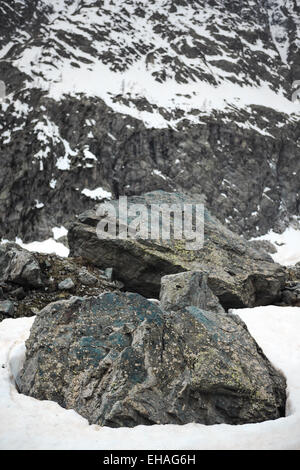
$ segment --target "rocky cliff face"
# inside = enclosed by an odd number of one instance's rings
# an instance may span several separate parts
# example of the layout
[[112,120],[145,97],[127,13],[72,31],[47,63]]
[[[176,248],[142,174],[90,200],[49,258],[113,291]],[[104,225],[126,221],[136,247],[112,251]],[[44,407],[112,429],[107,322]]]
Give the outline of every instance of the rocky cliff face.
[[292,103],[293,83],[300,78],[299,37],[299,8],[294,0],[258,0],[246,2],[219,0],[187,2],[183,0],[123,1],[3,1],[0,6],[0,79],[6,83],[6,98],[0,102],[0,237],[11,239],[18,235],[25,241],[48,238],[53,226],[67,224],[77,214],[94,205],[95,199],[107,196],[131,195],[159,189],[204,195],[207,207],[234,231],[252,236],[264,233],[271,228],[281,230],[300,215],[299,103]]

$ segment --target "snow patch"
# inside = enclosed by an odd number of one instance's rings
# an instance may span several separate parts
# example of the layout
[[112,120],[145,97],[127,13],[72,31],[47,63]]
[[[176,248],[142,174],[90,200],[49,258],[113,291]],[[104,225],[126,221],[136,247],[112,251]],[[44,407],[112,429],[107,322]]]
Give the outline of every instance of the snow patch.
[[66,246],[52,238],[42,241],[36,241],[29,243],[23,243],[21,239],[17,237],[15,242],[22,247],[27,250],[32,252],[36,252],[46,254],[55,254],[62,257],[68,257],[70,250]]
[[44,204],[40,202],[37,200],[35,200],[35,207],[38,209],[40,209],[44,207]]
[[84,189],[80,192],[87,197],[88,197],[95,200],[105,199],[111,199],[112,195],[112,193],[105,190],[101,187],[98,187],[93,190],[85,189]]
[[67,236],[68,232],[68,231],[65,227],[61,226],[60,227],[56,227],[52,228],[53,236],[55,240],[57,240],[62,237],[65,236]]
[[293,227],[289,227],[281,234],[275,233],[272,229],[268,234],[258,237],[257,237],[252,240],[266,240],[271,242],[275,245],[277,249],[277,253],[271,255],[274,261],[285,266],[290,265],[294,265],[298,262],[300,262],[300,230]]

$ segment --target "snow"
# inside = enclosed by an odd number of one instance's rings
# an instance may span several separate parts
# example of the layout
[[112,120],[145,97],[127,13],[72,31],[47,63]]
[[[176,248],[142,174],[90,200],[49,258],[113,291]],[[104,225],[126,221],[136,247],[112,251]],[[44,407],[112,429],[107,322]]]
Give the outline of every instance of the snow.
[[266,240],[272,242],[276,247],[277,253],[271,255],[274,261],[285,266],[290,265],[294,265],[298,262],[300,262],[300,228],[298,229],[290,226],[281,234],[276,233],[272,230],[265,235],[257,237],[252,240]]
[[[110,94],[117,95],[122,85],[122,81],[126,78],[126,83],[132,83],[130,95],[138,97],[143,96],[153,105],[164,108],[171,111],[177,108],[182,109],[188,114],[194,108],[202,109],[205,99],[209,96],[210,104],[210,109],[205,110],[208,112],[214,109],[221,110],[227,110],[230,103],[242,108],[255,104],[272,108],[285,113],[295,113],[299,111],[298,103],[293,103],[279,93],[272,91],[266,83],[256,87],[245,86],[225,81],[217,86],[212,85],[206,82],[193,82],[186,84],[178,84],[174,79],[169,79],[162,83],[157,82],[151,74],[145,68],[145,62],[141,61],[134,64],[122,74],[111,71],[109,67],[99,62],[93,65],[93,69],[79,69],[74,76],[74,70],[67,63],[63,63],[62,76],[62,81],[52,83],[49,94],[53,99],[60,100],[65,93],[78,93],[83,92],[88,95],[102,98],[114,111],[130,115],[145,122],[147,127],[165,127],[170,123],[157,111],[150,112],[140,111],[134,107],[129,107],[123,104],[113,102]],[[197,116],[188,116],[189,120],[198,120]],[[188,100],[185,95],[192,95],[192,99]],[[172,123],[176,125],[176,120]]]
[[59,130],[57,126],[57,125],[52,122],[45,116],[44,117],[44,121],[38,121],[34,128],[34,132],[37,133],[37,137],[39,141],[45,144],[49,142],[50,138],[54,144],[59,142]]
[[97,157],[90,151],[88,147],[86,147],[83,151],[84,155],[84,159],[88,159],[97,161]]
[[8,130],[4,132],[3,132],[1,136],[1,137],[5,139],[4,141],[3,139],[3,144],[7,144],[11,142],[11,132],[12,131]]
[[300,449],[300,379],[299,375],[300,365],[300,308],[267,306],[233,311],[245,321],[251,333],[276,368],[283,371],[287,380],[288,391],[287,416],[277,420],[254,424],[234,426],[223,425],[206,426],[194,423],[182,426],[170,425],[138,426],[134,428],[110,428],[91,425],[74,411],[61,408],[58,404],[48,401],[41,401],[19,394],[13,382],[23,364],[25,348],[24,343],[29,334],[34,318],[7,319],[0,323],[0,370],[0,449],[93,449],[97,450],[118,449],[173,449],[177,450],[216,449],[228,450],[233,449],[262,449],[266,450],[293,449]]
[[[34,155],[34,158],[38,158],[36,159],[42,160],[43,158],[47,158],[50,152],[50,147],[48,146],[45,147],[47,148],[43,149],[45,150],[41,149]],[[41,160],[40,163],[42,163]]]
[[[288,61],[288,54],[290,45],[289,40],[289,36],[288,31],[285,24],[286,17],[282,11],[282,5],[281,0],[271,0],[274,6],[277,6],[273,11],[269,9],[269,20],[270,30],[272,37],[274,43],[280,55],[282,62],[286,64]],[[278,5],[275,4],[278,3]]]
[[[66,246],[52,238],[40,242],[38,241],[34,241],[30,243],[23,243],[20,238],[16,238],[16,243],[25,249],[32,252],[36,252],[46,254],[51,254],[53,253],[59,256],[64,257],[68,257],[69,253],[69,249]],[[2,240],[2,243],[6,241],[8,240]]]
[[164,175],[163,175],[161,171],[156,169],[154,169],[152,173],[155,175],[159,176],[163,179],[165,180],[168,178]]
[[[31,41],[26,40],[21,56],[12,53],[11,63],[32,78],[25,86],[42,88],[52,99],[61,100],[68,94],[75,96],[80,93],[103,99],[114,111],[126,114],[143,121],[147,127],[164,128],[170,126],[175,128],[179,121],[186,118],[192,122],[198,123],[202,116],[195,116],[192,111],[198,109],[202,114],[216,110],[229,110],[230,104],[242,109],[253,104],[270,107],[287,114],[299,113],[299,106],[285,97],[283,90],[273,91],[271,83],[252,79],[248,72],[243,73],[227,72],[215,65],[220,61],[238,65],[241,58],[238,52],[224,43],[224,36],[243,42],[243,54],[259,61],[261,68],[269,64],[281,80],[280,72],[274,70],[279,57],[276,47],[285,62],[288,46],[283,40],[286,35],[285,14],[281,12],[282,0],[268,0],[275,5],[270,10],[270,24],[274,45],[260,40],[262,24],[251,23],[241,24],[241,17],[227,10],[225,15],[218,7],[198,8],[191,3],[190,7],[177,6],[177,12],[170,12],[166,1],[160,0],[150,3],[144,0],[140,2],[146,13],[145,18],[136,17],[134,3],[104,1],[100,11],[92,2],[79,3],[56,0],[51,22],[44,28],[44,41],[39,45],[33,46]],[[180,52],[185,44],[192,48],[211,40],[216,46],[216,54],[191,58]],[[257,38],[254,44],[239,36],[239,29],[245,27],[253,26]],[[182,71],[188,70],[188,83],[177,83],[175,63],[179,61]],[[133,101],[143,97],[153,106],[152,112],[139,111]],[[166,15],[166,34],[158,33],[155,14]],[[82,36],[91,45],[91,49],[77,47],[76,37]],[[174,115],[169,118],[163,117],[155,106],[163,108]],[[155,79],[155,74],[166,73],[166,79],[162,84]],[[126,104],[114,99],[118,94],[129,100]],[[184,116],[179,118],[174,117],[177,109],[184,110]],[[0,52],[0,56],[8,51],[8,44]],[[218,34],[212,33],[211,25],[218,29]],[[64,41],[64,36],[57,32],[64,32],[69,39]],[[63,169],[67,169],[68,162],[62,163]],[[206,81],[205,76],[210,76],[213,82]],[[109,53],[109,62],[102,57]],[[75,70],[73,66],[74,61],[80,67]],[[261,59],[259,53],[265,55],[265,60]],[[92,125],[92,120],[87,118],[86,122]],[[113,70],[116,65],[122,70]],[[208,98],[208,106],[203,104]],[[272,136],[263,130],[264,135]],[[82,63],[81,58],[88,63]]]
[[57,159],[56,166],[58,169],[63,171],[71,169],[70,168],[70,166],[71,162],[67,155],[63,156],[65,157],[60,157]]
[[15,110],[16,111],[12,112],[12,116],[19,118],[23,116],[25,116],[26,117],[33,108],[28,105],[28,104],[23,102],[18,99],[15,99],[15,96],[12,103]]
[[63,156],[59,157],[56,162],[56,166],[59,170],[64,171],[69,170],[71,165],[71,161],[69,157],[77,155],[77,151],[71,149],[69,142],[61,137],[59,129],[56,124],[49,120],[47,116],[43,116],[43,120],[38,121],[35,125],[34,131],[41,146],[40,150],[33,157],[40,160],[41,170],[43,169],[42,159],[47,158],[51,150],[49,145],[61,144],[64,148],[65,152]]
[[262,129],[256,125],[247,121],[243,123],[241,122],[236,122],[236,125],[244,129],[250,129],[254,130],[262,135],[273,138],[275,137],[272,135],[264,129]]
[[52,178],[49,184],[49,185],[51,189],[55,189],[57,182],[58,181],[54,179],[54,178]]
[[92,198],[90,199],[98,200],[106,198],[107,199],[111,199],[112,195],[112,193],[105,190],[101,187],[98,187],[93,190],[85,189],[84,189],[80,192],[87,197]]
[[35,200],[35,207],[38,209],[40,209],[44,207],[44,204],[40,202],[37,200]]
[[64,236],[67,236],[68,232],[68,231],[65,227],[61,226],[60,227],[56,227],[52,228],[53,235],[55,240],[56,240]]
[[106,134],[113,140],[116,141],[117,140],[116,137],[115,137],[110,133]]

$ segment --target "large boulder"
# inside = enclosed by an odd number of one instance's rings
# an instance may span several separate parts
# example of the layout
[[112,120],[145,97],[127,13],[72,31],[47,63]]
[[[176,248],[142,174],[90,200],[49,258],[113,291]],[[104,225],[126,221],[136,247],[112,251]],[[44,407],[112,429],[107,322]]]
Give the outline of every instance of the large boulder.
[[113,427],[172,423],[179,424],[194,422],[206,424],[225,423],[236,424],[251,423],[278,418],[284,415],[285,405],[285,378],[274,369],[250,335],[245,325],[237,316],[208,312],[195,307],[189,307],[178,312],[165,313],[156,305],[138,294],[130,293],[105,293],[96,298],[74,298],[49,305],[37,315],[26,344],[26,361],[17,382],[20,392],[42,400],[52,400],[64,407],[74,409],[92,423]]
[[[113,238],[99,239],[97,235],[97,227],[102,218],[98,206],[94,210],[90,210],[80,215],[70,229],[68,234],[71,256],[81,256],[89,262],[103,268],[114,267],[119,279],[124,282],[127,289],[138,292],[147,297],[158,297],[160,289],[161,277],[165,275],[178,273],[184,271],[195,271],[208,272],[208,283],[210,288],[218,298],[225,309],[232,308],[249,307],[274,303],[280,299],[280,292],[285,280],[286,275],[283,267],[277,265],[267,253],[260,252],[250,247],[247,241],[232,232],[224,226],[205,209],[204,214],[204,247],[197,250],[187,250],[185,243],[181,240],[170,240],[134,239],[130,238],[126,240]],[[180,193],[168,193],[161,191],[156,191],[142,195],[128,198],[129,209],[134,204],[140,204],[147,207],[149,214],[151,204],[175,204],[183,206],[185,203],[194,204],[202,202],[201,198],[187,196]],[[118,210],[118,201],[110,201]]]

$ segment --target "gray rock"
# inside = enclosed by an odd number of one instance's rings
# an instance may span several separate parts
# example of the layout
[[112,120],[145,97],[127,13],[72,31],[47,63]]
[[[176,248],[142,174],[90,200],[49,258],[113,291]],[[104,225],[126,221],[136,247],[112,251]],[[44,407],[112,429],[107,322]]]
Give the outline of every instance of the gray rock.
[[294,266],[288,266],[287,269],[289,276],[289,281],[294,282],[299,282],[300,284],[300,264],[298,263]]
[[68,240],[66,235],[63,236],[57,239],[57,242],[61,243],[68,248]]
[[282,292],[282,302],[286,305],[296,306],[300,306],[300,283],[290,283],[285,286],[285,288]]
[[97,277],[96,277],[88,272],[87,270],[84,270],[80,272],[78,276],[78,280],[83,284],[89,286],[94,286],[98,281]]
[[76,286],[71,278],[66,278],[65,280],[61,281],[58,285],[58,289],[61,290],[70,290],[74,288]]
[[251,240],[249,243],[253,248],[259,251],[265,252],[267,253],[274,254],[278,251],[275,245],[271,242],[267,240]]
[[12,282],[19,285],[33,287],[37,288],[42,286],[43,284],[41,276],[41,269],[37,260],[33,254],[23,249],[14,243],[8,243],[0,246],[0,281],[5,282]]
[[26,297],[26,294],[23,287],[19,287],[19,288],[14,290],[10,292],[10,295],[18,300],[22,300],[23,299]]
[[129,293],[106,293],[96,298],[73,298],[51,304],[38,313],[26,344],[26,359],[18,381],[20,392],[41,400],[52,400],[64,407],[74,409],[92,423],[111,427],[159,424],[184,424],[194,422],[206,424],[226,423],[235,424],[251,423],[278,418],[284,415],[285,405],[285,378],[274,369],[250,335],[245,325],[237,316],[208,312],[192,306],[167,316],[158,306],[137,294]]
[[121,290],[124,289],[125,286],[123,282],[118,280],[114,280],[113,283],[114,286],[116,286],[116,288]]
[[39,313],[39,309],[34,307],[32,307],[30,308],[32,315],[37,315]]
[[[98,296],[101,292],[117,291],[119,288],[116,282],[110,283],[100,270],[92,266],[83,267],[82,259],[63,258],[52,254],[48,254],[34,253],[34,256],[40,267],[43,283],[40,287],[20,286],[14,282],[5,282],[0,281],[0,287],[3,291],[3,300],[11,300],[14,304],[14,318],[25,317],[31,316],[42,309],[50,303],[59,299],[65,299],[69,298],[73,295],[82,296]],[[89,276],[94,276],[97,281],[95,285],[89,285],[78,282],[79,273],[87,272]],[[70,277],[73,283],[63,283]],[[63,281],[62,289],[58,289],[58,285]],[[0,315],[0,322],[3,318]]]
[[298,297],[293,291],[289,290],[283,290],[282,293],[282,302],[286,305],[292,305],[297,301]]
[[0,317],[4,318],[13,316],[14,310],[14,303],[8,300],[4,300],[6,301],[0,301]]
[[164,276],[161,280],[160,303],[162,308],[168,311],[173,310],[179,310],[185,307],[191,306],[195,306],[205,310],[224,313],[224,310],[219,301],[208,286],[208,273],[195,272],[191,271],[177,274]]
[[[162,276],[187,271],[193,271],[208,272],[208,285],[225,309],[232,308],[250,307],[274,303],[281,298],[281,290],[286,280],[286,273],[283,267],[274,263],[268,255],[257,251],[248,246],[248,242],[226,228],[205,209],[204,215],[205,219],[204,230],[205,240],[203,248],[195,251],[187,250],[182,240],[157,240],[129,239],[125,240],[113,239],[98,239],[96,231],[97,222],[101,220],[95,208],[93,216],[89,210],[89,217],[81,216],[70,228],[68,233],[70,250],[70,256],[79,256],[92,264],[101,268],[113,267],[118,274],[118,278],[125,284],[127,290],[138,292],[146,297],[158,297]],[[147,207],[149,215],[151,208],[151,204],[176,204],[182,206],[186,203],[197,203],[202,202],[202,198],[198,196],[190,197],[180,193],[167,193],[163,191],[155,191],[144,195],[128,198],[129,207],[133,204],[142,204]],[[118,210],[118,201],[110,201]]]

